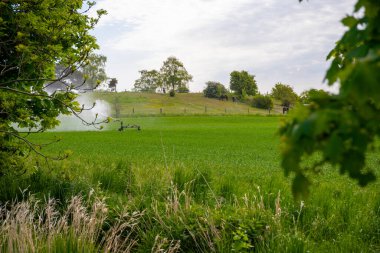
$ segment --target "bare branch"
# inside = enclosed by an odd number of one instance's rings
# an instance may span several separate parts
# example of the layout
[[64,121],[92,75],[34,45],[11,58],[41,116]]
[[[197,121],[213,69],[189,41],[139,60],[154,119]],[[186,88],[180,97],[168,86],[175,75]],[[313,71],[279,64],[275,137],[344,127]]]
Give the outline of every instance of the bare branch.
[[98,115],[96,115],[95,119],[91,122],[89,122],[84,119],[80,116],[80,113],[86,110],[90,110],[96,105],[94,103],[92,107],[92,108],[88,109],[89,108],[84,108],[84,105],[82,105],[82,109],[79,110],[79,111],[61,100],[54,97],[55,96],[44,94],[38,93],[34,93],[23,91],[8,87],[1,87],[0,85],[0,90],[2,89],[29,96],[40,97],[45,97],[57,101],[70,110],[71,113],[76,117],[81,120],[82,124],[86,126],[93,126],[97,129],[101,129],[102,128],[96,126],[101,124],[108,123],[109,123],[109,120],[107,119],[97,122],[97,119]]
[[34,78],[30,79],[17,79],[8,81],[1,83],[0,84],[1,85],[0,88],[4,85],[4,86],[9,84],[21,82],[29,82],[46,81],[58,81],[58,79],[44,78]]
[[37,144],[31,142],[25,138],[18,135],[18,134],[11,132],[9,132],[7,133],[22,141],[27,144],[30,149],[37,154],[46,159],[55,160],[62,160],[67,158],[69,156],[67,155],[60,156],[54,157],[48,156],[40,152],[37,148],[41,148],[41,146]]

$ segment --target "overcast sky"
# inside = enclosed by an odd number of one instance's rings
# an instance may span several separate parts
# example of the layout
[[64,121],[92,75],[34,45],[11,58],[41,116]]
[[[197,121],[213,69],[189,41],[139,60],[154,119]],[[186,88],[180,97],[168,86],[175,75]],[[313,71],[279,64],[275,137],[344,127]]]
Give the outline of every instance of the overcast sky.
[[246,70],[255,76],[261,93],[269,92],[276,82],[280,82],[291,85],[298,93],[310,88],[327,88],[322,79],[327,68],[326,56],[345,30],[339,20],[353,10],[354,0],[310,0],[300,4],[295,0],[111,0],[99,0],[96,8],[104,8],[108,13],[100,22],[94,32],[101,47],[100,53],[107,56],[107,74],[118,79],[118,90],[132,90],[134,81],[139,77],[138,71],[144,69],[159,69],[166,58],[173,55],[183,62],[187,70],[194,77],[189,89],[194,92],[203,90],[206,81],[219,81],[229,87],[229,73],[235,70]]

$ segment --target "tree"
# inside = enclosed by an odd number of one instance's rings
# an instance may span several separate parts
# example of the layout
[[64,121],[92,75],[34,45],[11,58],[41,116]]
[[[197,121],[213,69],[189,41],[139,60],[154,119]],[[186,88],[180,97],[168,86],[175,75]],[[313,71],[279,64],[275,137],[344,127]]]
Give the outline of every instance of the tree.
[[111,78],[110,82],[109,82],[108,86],[111,91],[115,91],[116,93],[116,88],[118,81],[116,78]]
[[224,85],[219,82],[208,81],[206,84],[206,88],[203,91],[205,97],[212,98],[220,98],[221,95],[223,95],[227,94],[227,90]]
[[138,72],[141,74],[141,77],[135,81],[134,86],[134,90],[141,92],[155,92],[157,88],[162,86],[162,78],[160,73],[156,70],[149,70],[151,71],[146,70],[142,70]]
[[312,102],[313,100],[324,97],[329,95],[329,93],[321,89],[311,89],[305,91],[300,94],[300,101],[304,104],[308,104]]
[[88,57],[84,64],[73,71],[65,66],[58,64],[55,65],[55,70],[57,81],[50,84],[44,89],[50,93],[55,91],[60,90],[60,91],[70,89],[73,84],[77,90],[84,91],[91,91],[97,88],[100,84],[105,82],[108,78],[105,71],[105,65],[107,58],[103,55],[91,53]]
[[272,108],[273,110],[273,99],[268,95],[263,95],[259,94],[255,96],[254,96],[252,100],[252,106],[257,108],[266,109],[270,111]]
[[86,60],[86,64],[79,70],[83,75],[85,80],[85,88],[88,89],[92,90],[96,88],[101,83],[107,80],[107,76],[105,70],[105,66],[107,59],[107,57],[103,55],[92,53],[90,54],[89,54]]
[[272,89],[271,95],[274,98],[281,101],[282,106],[289,107],[295,104],[298,99],[298,95],[294,92],[293,88],[288,85],[277,83]]
[[244,94],[251,95],[253,96],[257,94],[258,90],[256,80],[254,79],[255,77],[254,75],[250,75],[247,71],[234,71],[230,73],[230,89],[240,96]]
[[[0,1],[0,155],[0,175],[9,174],[22,170],[23,159],[31,150],[42,155],[40,149],[41,145],[30,142],[27,137],[31,132],[41,132],[59,125],[58,114],[73,114],[80,118],[80,113],[86,109],[75,101],[76,95],[73,91],[75,84],[70,85],[65,91],[49,94],[44,90],[50,85],[66,77],[85,65],[88,57],[94,49],[98,48],[95,38],[89,32],[96,24],[105,11],[99,9],[97,17],[89,17],[86,13],[95,3],[87,2],[88,9],[84,11],[82,1],[74,0],[57,1],[53,0],[27,1],[21,0]],[[55,76],[55,67],[58,64],[66,67],[58,77]],[[84,123],[93,125],[97,122],[87,122],[83,120]],[[19,128],[27,129],[25,134]]]
[[188,73],[182,62],[180,62],[177,58],[173,57],[169,57],[166,61],[164,61],[163,65],[160,70],[161,75],[162,79],[163,87],[170,89],[174,92],[181,88],[182,87],[187,87],[188,83],[191,81],[193,77]]
[[[326,79],[329,85],[339,82],[340,86],[338,94],[329,94],[322,97],[312,98],[309,106],[300,106],[294,115],[281,127],[280,132],[282,136],[282,165],[286,175],[294,173],[293,186],[293,192],[296,196],[301,193],[307,195],[311,183],[310,176],[320,171],[320,167],[327,163],[339,168],[341,174],[347,173],[350,177],[358,181],[359,185],[364,186],[376,179],[375,174],[372,169],[366,166],[367,152],[375,148],[374,141],[380,137],[380,88],[379,84],[380,76],[380,31],[379,27],[380,13],[378,0],[360,0],[355,4],[354,13],[345,17],[342,22],[348,29],[337,43],[335,48],[330,52],[327,58],[332,60],[331,64],[326,73]],[[304,160],[318,153],[317,160],[310,166],[305,166]]]

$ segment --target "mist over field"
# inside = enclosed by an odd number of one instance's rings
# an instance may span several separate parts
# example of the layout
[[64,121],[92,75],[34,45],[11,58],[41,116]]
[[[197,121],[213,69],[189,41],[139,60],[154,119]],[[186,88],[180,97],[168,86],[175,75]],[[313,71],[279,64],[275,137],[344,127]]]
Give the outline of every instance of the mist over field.
[[[101,122],[111,116],[111,107],[109,103],[104,100],[98,99],[93,100],[91,93],[88,94],[84,93],[79,96],[76,100],[82,105],[84,105],[84,108],[91,108],[93,109],[82,111],[79,116],[87,122],[92,122],[95,118],[97,114],[97,122]],[[57,118],[62,123],[51,131],[94,131],[98,129],[93,126],[88,126],[84,124],[79,118],[73,115],[61,115]],[[93,103],[96,105],[93,107]],[[104,126],[106,124],[100,124]]]

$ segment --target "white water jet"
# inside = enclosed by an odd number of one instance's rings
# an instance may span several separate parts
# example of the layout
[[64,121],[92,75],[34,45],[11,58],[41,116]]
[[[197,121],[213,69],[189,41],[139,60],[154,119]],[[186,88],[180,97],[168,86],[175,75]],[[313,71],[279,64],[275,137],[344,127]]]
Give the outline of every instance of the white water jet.
[[[79,105],[84,105],[84,108],[91,108],[95,101],[95,107],[90,110],[85,110],[78,115],[87,122],[93,122],[97,116],[96,122],[100,122],[105,120],[111,116],[111,107],[106,101],[102,100],[95,100],[91,99],[91,94],[81,94],[76,100],[81,104]],[[51,131],[94,131],[98,129],[93,126],[86,126],[79,118],[74,115],[59,115],[58,120],[62,123]],[[102,126],[106,128],[106,124],[101,124]],[[97,127],[101,127],[98,124]]]

